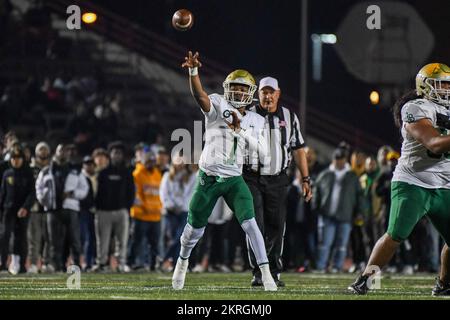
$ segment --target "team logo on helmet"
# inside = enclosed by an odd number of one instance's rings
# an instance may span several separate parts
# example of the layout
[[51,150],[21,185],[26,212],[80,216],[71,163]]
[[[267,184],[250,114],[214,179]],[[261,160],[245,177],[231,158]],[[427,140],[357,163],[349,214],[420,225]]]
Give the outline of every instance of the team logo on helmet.
[[450,69],[447,65],[440,63],[432,63],[428,64],[421,68],[416,77],[416,91],[418,95],[423,97],[436,103],[443,105],[447,107],[450,106],[450,88],[444,83],[448,83],[450,87]]
[[[224,97],[232,106],[236,108],[240,108],[249,105],[253,101],[253,97],[257,87],[254,77],[246,70],[238,69],[229,74],[225,80],[223,84],[224,90]],[[239,86],[239,90],[237,89]]]

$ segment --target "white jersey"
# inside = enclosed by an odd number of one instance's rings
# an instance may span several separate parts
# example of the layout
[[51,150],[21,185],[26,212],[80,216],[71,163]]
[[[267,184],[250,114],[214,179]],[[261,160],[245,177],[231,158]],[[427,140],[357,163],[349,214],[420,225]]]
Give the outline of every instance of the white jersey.
[[450,189],[450,153],[438,154],[434,154],[428,150],[420,143],[408,134],[405,128],[405,124],[415,122],[421,119],[429,119],[434,127],[444,135],[450,134],[448,128],[444,128],[445,122],[449,123],[450,112],[445,107],[425,99],[418,99],[407,102],[402,108],[401,113],[403,124],[401,131],[403,140],[400,159],[394,173],[392,181],[400,181],[426,188],[443,188]]
[[[205,135],[205,145],[199,160],[199,168],[209,175],[223,177],[227,177],[238,176],[242,174],[242,166],[244,162],[244,158],[252,154],[258,153],[260,157],[267,154],[267,148],[263,135],[265,123],[265,119],[261,116],[254,112],[248,111],[243,116],[219,94],[210,94],[209,98],[211,102],[211,107],[208,113],[203,112],[206,120],[205,123],[206,128]],[[225,120],[232,123],[232,117],[231,112],[235,112],[241,120],[240,126],[242,130],[237,134],[229,128]],[[250,156],[253,158],[258,159],[258,156]]]

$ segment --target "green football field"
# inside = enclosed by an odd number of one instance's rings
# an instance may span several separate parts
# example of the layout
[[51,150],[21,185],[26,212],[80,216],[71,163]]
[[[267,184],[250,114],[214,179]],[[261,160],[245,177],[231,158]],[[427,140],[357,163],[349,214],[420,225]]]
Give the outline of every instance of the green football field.
[[282,274],[287,286],[276,292],[266,292],[261,288],[251,288],[250,283],[250,273],[208,273],[198,274],[188,273],[184,290],[180,291],[171,290],[171,275],[166,273],[102,274],[82,273],[80,280],[80,289],[67,289],[67,283],[68,275],[64,274],[21,275],[13,276],[6,274],[0,274],[0,299],[131,299],[170,300],[174,299],[193,300],[211,299],[216,300],[301,300],[306,299],[320,300],[325,299],[336,300],[365,299],[446,299],[431,297],[431,290],[434,284],[434,275],[425,274],[410,276],[384,276],[381,280],[381,289],[370,292],[367,296],[356,296],[346,292],[346,288],[353,280],[355,276],[347,274],[341,275],[298,274],[290,273]]

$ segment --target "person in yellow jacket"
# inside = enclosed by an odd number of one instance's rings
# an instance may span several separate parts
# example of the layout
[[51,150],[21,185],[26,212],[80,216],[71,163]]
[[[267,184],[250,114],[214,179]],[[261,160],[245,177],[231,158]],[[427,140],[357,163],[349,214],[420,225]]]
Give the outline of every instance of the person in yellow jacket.
[[135,270],[144,267],[144,262],[142,258],[138,263],[136,258],[145,256],[145,250],[149,250],[150,266],[150,270],[155,270],[156,259],[159,255],[158,244],[161,231],[161,214],[162,206],[159,193],[160,186],[162,178],[162,174],[156,166],[156,158],[153,152],[146,150],[142,157],[141,162],[137,163],[136,168],[133,173],[136,193],[134,204],[131,209],[132,225],[132,231],[131,246],[129,262]]

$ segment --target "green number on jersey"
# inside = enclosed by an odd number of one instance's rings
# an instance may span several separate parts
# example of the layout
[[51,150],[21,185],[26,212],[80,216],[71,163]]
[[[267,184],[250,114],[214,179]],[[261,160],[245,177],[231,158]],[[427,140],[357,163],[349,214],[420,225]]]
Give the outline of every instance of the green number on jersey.
[[233,143],[233,147],[231,152],[230,155],[229,160],[228,158],[227,164],[231,165],[235,164],[236,160],[236,154],[237,144],[238,140],[237,137],[234,137]]

